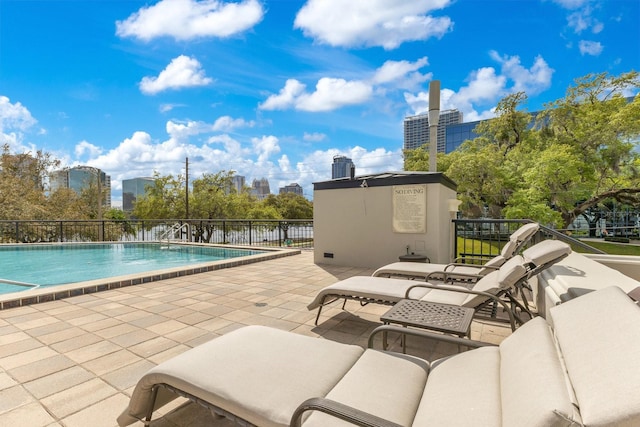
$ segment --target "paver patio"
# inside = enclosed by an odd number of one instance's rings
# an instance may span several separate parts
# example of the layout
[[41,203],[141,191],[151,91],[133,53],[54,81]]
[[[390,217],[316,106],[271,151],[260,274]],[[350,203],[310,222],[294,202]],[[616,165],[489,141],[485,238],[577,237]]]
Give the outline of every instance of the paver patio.
[[[318,326],[314,326],[315,312],[307,311],[306,306],[321,287],[352,276],[372,274],[370,269],[314,265],[312,252],[303,250],[302,254],[248,265],[144,284],[39,304],[0,311],[0,425],[24,427],[67,426],[115,427],[116,418],[125,407],[137,379],[151,367],[208,340],[245,325],[266,325],[293,332],[341,342],[366,346],[368,335],[380,322],[380,317],[389,307],[348,302],[346,312],[339,302],[324,309]],[[228,426],[227,420],[212,417],[205,409],[180,399],[161,412],[152,425],[159,427],[192,426]],[[485,321],[473,321],[471,339],[499,343],[511,330],[502,324]],[[418,340],[408,339],[408,352],[432,360],[459,350],[449,345]]]

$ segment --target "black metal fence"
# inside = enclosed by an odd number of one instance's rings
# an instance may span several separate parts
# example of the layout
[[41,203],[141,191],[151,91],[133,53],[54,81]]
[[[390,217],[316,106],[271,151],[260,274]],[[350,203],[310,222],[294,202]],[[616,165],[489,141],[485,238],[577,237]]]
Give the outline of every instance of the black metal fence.
[[[456,256],[468,262],[482,263],[488,259],[499,254],[502,248],[508,241],[511,234],[518,228],[524,224],[533,221],[521,219],[516,220],[496,219],[454,219],[454,252]],[[570,245],[575,249],[585,252],[598,253],[604,252],[559,231],[542,226],[527,246],[537,243],[545,239],[552,238],[560,240]]]
[[113,220],[71,221],[64,220],[56,221],[0,221],[0,243],[31,243],[107,241],[118,242],[157,241],[184,241],[205,243],[308,248],[313,247],[313,220],[183,220]]
[[[313,248],[313,220],[191,220],[177,219],[175,220],[155,220],[31,221],[0,221],[0,243],[92,242],[97,241],[127,242],[148,241],[187,241],[191,242],[259,246]],[[474,258],[485,259],[497,255],[514,231],[528,220],[480,219],[454,219],[454,252],[457,256],[469,259]],[[587,252],[602,252],[565,234],[542,226],[541,231],[532,239],[531,244],[550,237],[562,240],[577,248]]]

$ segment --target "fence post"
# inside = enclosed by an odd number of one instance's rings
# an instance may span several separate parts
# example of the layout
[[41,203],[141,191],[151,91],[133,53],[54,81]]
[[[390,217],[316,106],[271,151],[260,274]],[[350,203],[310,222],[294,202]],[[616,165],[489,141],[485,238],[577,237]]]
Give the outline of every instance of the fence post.
[[282,239],[282,226],[281,221],[278,221],[278,237],[279,235],[278,242],[278,246],[281,247],[282,247],[283,244]]
[[64,242],[64,225],[63,221],[60,221],[59,225],[60,229],[59,238],[59,242]]
[[19,243],[18,237],[19,235],[19,221],[16,221],[15,224],[15,239],[16,243]]
[[249,237],[248,241],[250,247],[252,244],[252,220],[248,221]]
[[223,232],[223,244],[225,244],[227,243],[226,230],[226,221],[223,220],[222,224]]

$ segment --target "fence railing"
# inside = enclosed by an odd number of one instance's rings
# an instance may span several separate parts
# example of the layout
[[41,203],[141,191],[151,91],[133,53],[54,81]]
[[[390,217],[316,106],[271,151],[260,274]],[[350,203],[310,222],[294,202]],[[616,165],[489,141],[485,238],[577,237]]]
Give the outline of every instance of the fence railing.
[[[233,219],[197,220],[172,219],[170,220],[112,220],[74,221],[70,220],[48,221],[0,221],[0,243],[90,242],[97,241],[129,242],[166,240],[167,233],[171,233],[171,239],[204,243],[309,248],[313,248],[313,220],[237,220]],[[481,219],[454,219],[454,253],[465,258],[486,258],[496,256],[514,231],[528,220]],[[541,231],[532,239],[531,244],[549,237],[561,240],[585,252],[602,253],[601,251],[558,231],[542,226]]]
[[[523,224],[533,222],[529,220],[483,219],[454,219],[454,252],[457,257],[477,260],[481,262],[499,254],[501,249],[508,241],[511,234]],[[541,226],[539,231],[531,240],[528,245],[529,246],[548,238],[558,239],[581,251],[593,253],[605,253],[600,250],[559,231],[547,227]]]
[[177,234],[172,236],[176,239],[194,242],[207,243],[308,248],[313,247],[313,220],[187,220],[173,219],[171,220],[114,220],[70,221],[66,220],[54,221],[0,221],[0,243],[37,243],[111,241],[118,242],[159,241],[161,236],[169,231],[177,224],[181,225],[174,230]]

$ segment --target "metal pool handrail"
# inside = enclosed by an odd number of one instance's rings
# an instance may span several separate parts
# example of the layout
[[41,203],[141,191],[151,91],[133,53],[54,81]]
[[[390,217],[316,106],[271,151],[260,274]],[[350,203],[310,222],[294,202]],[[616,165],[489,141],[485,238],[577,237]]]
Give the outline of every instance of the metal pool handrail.
[[15,281],[7,279],[0,278],[0,283],[2,283],[19,286],[27,287],[32,288],[34,289],[39,287],[41,285],[37,284],[33,284],[24,282]]

